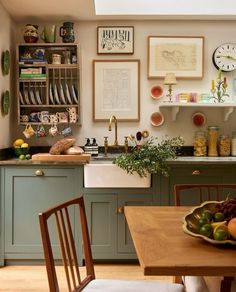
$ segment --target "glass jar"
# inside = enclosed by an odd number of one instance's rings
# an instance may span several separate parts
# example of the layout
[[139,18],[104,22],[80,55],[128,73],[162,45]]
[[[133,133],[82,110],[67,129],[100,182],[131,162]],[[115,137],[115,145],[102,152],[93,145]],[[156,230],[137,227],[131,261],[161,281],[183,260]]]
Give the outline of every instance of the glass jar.
[[194,142],[194,156],[200,157],[202,156],[206,156],[207,152],[207,144],[206,133],[202,131],[198,131],[195,133]]
[[231,148],[231,154],[232,156],[236,156],[236,132],[234,132],[232,133]]
[[229,135],[221,135],[219,138],[219,155],[222,156],[230,156],[230,151],[231,145],[230,145],[231,143]]
[[218,134],[219,128],[216,126],[209,126],[208,129],[208,156],[212,156],[213,157],[218,156],[217,146],[218,138]]

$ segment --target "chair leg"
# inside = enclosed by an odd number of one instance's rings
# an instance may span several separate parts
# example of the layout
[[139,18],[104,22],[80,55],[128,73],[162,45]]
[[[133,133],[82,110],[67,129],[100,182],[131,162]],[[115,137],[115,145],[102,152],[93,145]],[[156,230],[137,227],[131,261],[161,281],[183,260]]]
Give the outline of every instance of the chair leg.
[[183,284],[181,283],[183,283],[182,280],[182,276],[173,276],[173,283]]

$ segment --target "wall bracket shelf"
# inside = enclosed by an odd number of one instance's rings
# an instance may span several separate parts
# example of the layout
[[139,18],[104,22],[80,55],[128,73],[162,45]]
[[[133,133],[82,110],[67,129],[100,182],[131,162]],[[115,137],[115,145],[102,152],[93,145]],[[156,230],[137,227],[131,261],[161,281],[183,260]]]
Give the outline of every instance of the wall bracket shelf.
[[236,107],[236,103],[164,103],[159,105],[160,111],[165,108],[167,108],[171,109],[171,116],[173,121],[175,121],[178,115],[181,108],[218,108],[222,109],[223,115],[223,121],[227,121],[229,117]]

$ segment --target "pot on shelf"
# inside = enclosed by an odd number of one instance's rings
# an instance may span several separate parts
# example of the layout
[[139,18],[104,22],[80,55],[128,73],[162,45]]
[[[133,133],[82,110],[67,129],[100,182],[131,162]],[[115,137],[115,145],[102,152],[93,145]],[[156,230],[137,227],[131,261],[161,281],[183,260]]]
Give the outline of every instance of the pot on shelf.
[[28,43],[35,43],[37,42],[39,37],[38,34],[38,25],[26,24],[24,30],[24,34],[23,34],[25,42]]

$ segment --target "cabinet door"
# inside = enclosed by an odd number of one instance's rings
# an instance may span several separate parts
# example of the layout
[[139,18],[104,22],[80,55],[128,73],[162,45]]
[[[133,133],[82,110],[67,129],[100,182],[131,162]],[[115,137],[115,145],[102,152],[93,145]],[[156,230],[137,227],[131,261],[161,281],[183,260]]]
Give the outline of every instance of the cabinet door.
[[[177,184],[210,184],[232,183],[232,170],[230,166],[217,166],[213,165],[203,166],[204,165],[186,166],[181,165],[177,166],[171,168],[170,177],[161,179],[166,183],[162,183],[163,187],[161,191],[161,205],[174,205],[174,185]],[[197,196],[191,196],[191,192],[189,192],[189,195],[184,203],[186,205],[196,205],[199,203],[193,199]]]
[[90,237],[93,256],[94,259],[103,259],[110,258],[112,254],[116,254],[116,250],[117,244],[116,245],[117,233],[117,228],[116,230],[117,222],[117,216],[116,212],[117,202],[117,194],[105,194],[98,193],[94,194],[85,194],[84,196],[85,200],[86,212]]
[[[60,203],[73,197],[75,193],[75,170],[71,168],[49,168],[43,167],[39,169],[34,167],[27,167],[9,168],[11,167],[5,169],[5,187],[4,191],[5,201],[5,258],[14,259],[18,258],[29,259],[43,258],[41,239],[39,224],[38,213],[48,208]],[[54,234],[51,241],[55,244],[57,241],[57,236]],[[42,171],[41,176],[37,176],[37,169]]]
[[152,201],[153,199],[151,194],[141,194],[137,192],[136,193],[130,194],[119,194],[118,199],[118,209],[117,207],[118,215],[118,253],[135,253],[135,251],[130,233],[125,219],[124,212],[124,207],[127,206],[137,206],[148,205],[152,205]]

